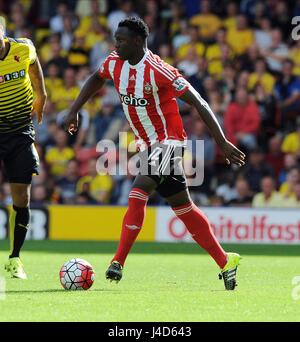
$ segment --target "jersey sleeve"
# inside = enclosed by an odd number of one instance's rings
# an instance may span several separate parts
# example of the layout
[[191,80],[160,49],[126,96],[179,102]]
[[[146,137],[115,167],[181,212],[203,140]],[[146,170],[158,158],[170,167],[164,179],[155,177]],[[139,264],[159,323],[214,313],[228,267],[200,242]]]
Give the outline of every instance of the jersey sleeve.
[[26,43],[29,49],[29,55],[30,65],[34,64],[36,62],[37,56],[36,50],[34,45],[32,41],[30,39],[26,38],[23,38],[20,40],[24,41],[25,45]]
[[112,80],[112,77],[109,71],[109,65],[110,63],[116,55],[117,54],[113,52],[107,57],[100,67],[98,71],[99,74],[101,78],[106,79]]
[[189,88],[190,84],[176,68],[164,62],[163,62],[160,69],[158,73],[159,82],[159,86],[164,87],[166,87],[171,90],[174,96],[175,97],[179,97],[185,93]]

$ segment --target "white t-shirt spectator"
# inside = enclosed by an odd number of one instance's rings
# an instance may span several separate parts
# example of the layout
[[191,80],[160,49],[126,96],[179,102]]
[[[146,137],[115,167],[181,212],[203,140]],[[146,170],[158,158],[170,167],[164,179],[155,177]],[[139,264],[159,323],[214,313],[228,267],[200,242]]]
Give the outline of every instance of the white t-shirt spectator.
[[[286,44],[281,43],[278,47],[272,49],[271,52],[277,56],[285,58],[285,57],[287,58],[289,54],[289,51],[286,45]],[[268,57],[266,58],[269,68],[274,71],[281,71],[282,67],[282,65],[281,61],[278,60],[271,57]]]
[[272,42],[271,34],[262,30],[255,30],[255,40],[258,45],[259,49],[267,49],[271,46]]

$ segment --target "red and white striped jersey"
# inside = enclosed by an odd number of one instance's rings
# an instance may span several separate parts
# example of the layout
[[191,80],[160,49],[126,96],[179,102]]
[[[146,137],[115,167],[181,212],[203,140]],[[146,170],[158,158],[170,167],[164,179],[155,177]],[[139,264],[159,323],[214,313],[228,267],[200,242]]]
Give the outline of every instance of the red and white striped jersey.
[[186,139],[186,135],[175,97],[178,97],[185,93],[189,87],[189,83],[184,79],[177,69],[164,62],[160,57],[147,50],[144,56],[138,64],[132,65],[127,61],[121,60],[116,52],[112,52],[106,59],[99,69],[99,74],[102,78],[113,80],[116,89],[119,94],[126,117],[136,137],[136,143],[139,148],[145,147],[145,142],[148,147],[156,142],[162,142],[167,144],[184,145]]

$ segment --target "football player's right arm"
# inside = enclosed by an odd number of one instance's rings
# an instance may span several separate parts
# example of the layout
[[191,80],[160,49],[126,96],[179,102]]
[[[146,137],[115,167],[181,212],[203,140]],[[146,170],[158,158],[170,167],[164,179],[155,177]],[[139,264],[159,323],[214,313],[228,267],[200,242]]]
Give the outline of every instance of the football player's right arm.
[[84,85],[79,95],[73,104],[67,116],[65,121],[66,127],[68,131],[71,135],[77,131],[78,127],[78,112],[93,94],[94,94],[104,85],[105,81],[99,74],[98,70],[91,75]]

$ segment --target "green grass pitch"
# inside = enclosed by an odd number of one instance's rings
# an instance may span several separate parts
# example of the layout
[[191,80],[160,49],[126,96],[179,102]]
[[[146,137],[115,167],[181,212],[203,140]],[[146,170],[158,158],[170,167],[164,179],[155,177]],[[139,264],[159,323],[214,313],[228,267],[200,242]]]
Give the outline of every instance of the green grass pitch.
[[[211,258],[193,244],[137,243],[128,259],[122,281],[118,284],[107,282],[103,276],[116,247],[116,242],[89,242],[27,241],[22,256],[29,278],[25,281],[7,278],[1,265],[0,276],[6,278],[6,297],[0,300],[0,321],[152,321],[157,322],[171,321],[175,322],[194,321],[300,321],[300,301],[292,298],[293,287],[292,282],[293,277],[300,276],[300,246],[267,246],[225,245],[225,250],[240,252],[243,258],[238,274],[239,285],[236,291],[228,292],[223,289],[223,281],[217,280],[218,269]],[[93,266],[97,277],[92,288],[87,291],[66,291],[61,287],[58,276],[61,264],[75,256],[88,260]],[[2,265],[6,261],[8,242],[0,241],[0,261]],[[300,288],[298,294],[300,298]]]

